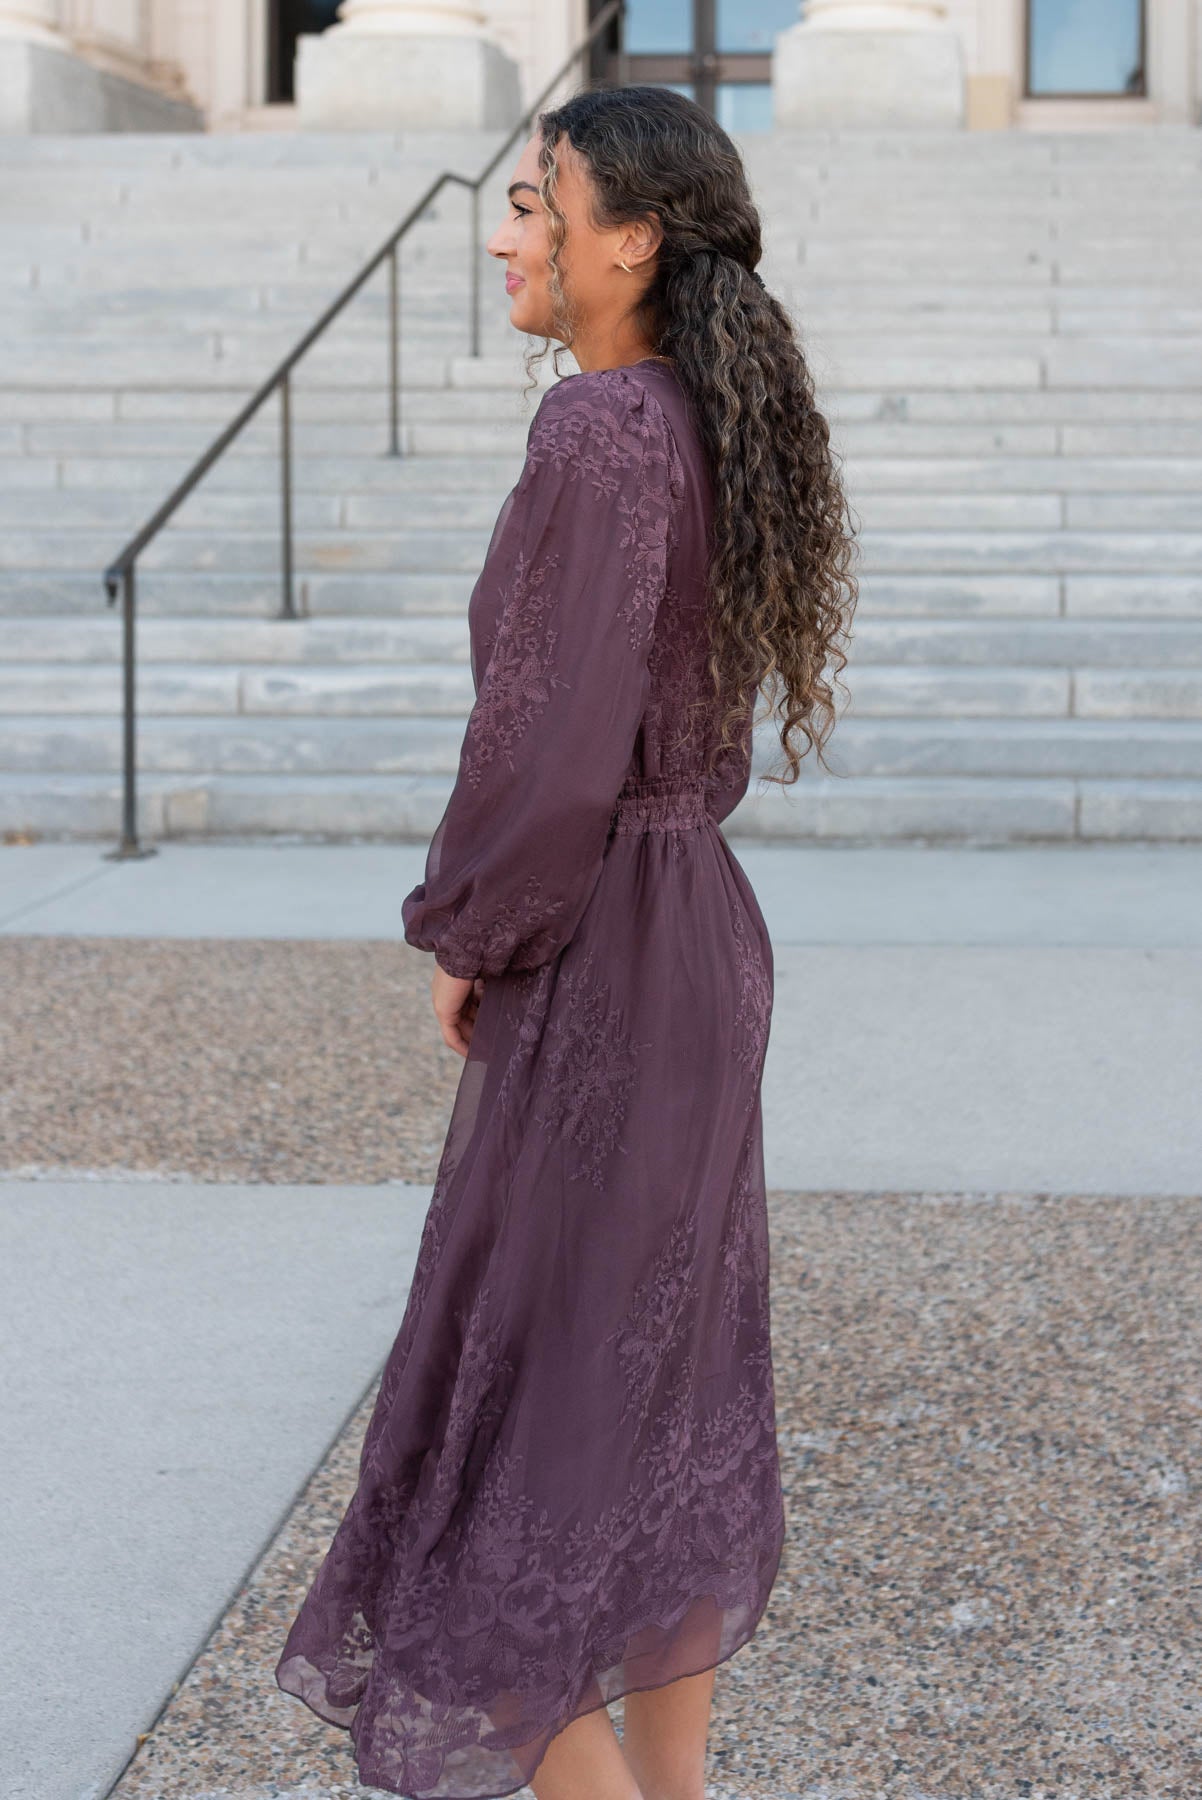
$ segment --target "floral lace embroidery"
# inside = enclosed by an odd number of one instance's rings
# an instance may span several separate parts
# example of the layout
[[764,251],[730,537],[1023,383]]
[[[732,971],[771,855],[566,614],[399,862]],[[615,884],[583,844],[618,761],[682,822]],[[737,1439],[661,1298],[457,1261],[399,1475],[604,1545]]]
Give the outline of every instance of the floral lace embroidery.
[[[471,1510],[453,1521],[424,1565],[403,1558],[421,1534],[423,1509],[413,1502],[411,1481],[376,1496],[368,1529],[397,1538],[400,1561],[381,1636],[387,1663],[374,1669],[375,1634],[361,1612],[345,1633],[327,1688],[345,1704],[369,1694],[356,1741],[361,1778],[401,1792],[435,1788],[456,1749],[521,1744],[563,1721],[597,1671],[619,1666],[636,1634],[650,1625],[670,1625],[707,1593],[723,1608],[752,1617],[762,1608],[783,1545],[784,1529],[769,1347],[763,1338],[744,1357],[745,1376],[733,1398],[699,1421],[696,1414],[696,1358],[682,1357],[652,1422],[645,1453],[623,1497],[591,1519],[580,1514],[563,1529],[533,1507],[521,1457],[494,1444],[475,1487]],[[525,1698],[528,1714],[481,1736],[477,1715],[499,1694]],[[421,1691],[409,1682],[405,1651],[416,1648]],[[448,1638],[458,1647],[454,1664],[443,1644]]]
[[664,595],[648,661],[651,683],[644,728],[659,747],[659,773],[665,778],[674,776],[687,781],[695,781],[702,767],[708,729],[712,731],[714,709],[707,690],[704,639],[697,620],[689,616],[684,600],[670,582]]
[[499,973],[508,966],[522,969],[552,957],[558,944],[552,922],[562,913],[565,901],[548,896],[540,879],[531,874],[520,893],[510,900],[494,900],[485,916],[470,901],[456,917],[453,929],[440,938],[436,960],[448,973],[464,978]]
[[735,1020],[736,1040],[734,1052],[737,1059],[753,1079],[748,1088],[748,1107],[754,1103],[766,1053],[773,1001],[772,982],[758,945],[750,940],[741,905],[736,902],[731,907],[731,918],[735,939],[739,984],[739,997]]
[[366,1431],[360,1455],[360,1476],[378,1466],[384,1458],[384,1445],[381,1440],[391,1408],[401,1384],[406,1359],[410,1350],[434,1271],[442,1252],[444,1241],[444,1221],[440,1195],[436,1186],[424,1223],[406,1307],[404,1324],[385,1368],[378,1401]]
[[634,450],[625,432],[625,418],[612,401],[623,402],[627,396],[626,379],[618,370],[592,371],[585,380],[574,376],[550,389],[542,400],[528,433],[526,467],[533,469],[547,463],[573,480],[589,483],[597,500],[607,500],[621,490],[620,471],[630,468]]
[[[544,397],[529,433],[526,464],[532,470],[546,463],[592,489],[597,498],[609,501],[616,495],[621,522],[620,548],[627,550],[622,617],[629,625],[631,647],[639,651],[651,637],[670,555],[671,528],[685,489],[683,464],[660,405],[647,390],[640,391],[638,412],[625,410],[629,379],[620,368],[571,377]],[[623,490],[620,474],[637,460],[638,478],[633,499]],[[557,396],[561,389],[569,390],[562,406]],[[666,496],[662,472],[667,470]]]
[[466,1326],[443,1441],[438,1456],[435,1478],[426,1506],[436,1519],[449,1512],[463,1487],[471,1482],[476,1441],[498,1423],[505,1410],[507,1384],[514,1374],[513,1364],[502,1356],[502,1332],[500,1324],[483,1325],[491,1306],[491,1291],[487,1285],[477,1292]]
[[514,1044],[497,1090],[495,1105],[499,1114],[503,1114],[513,1095],[527,1085],[530,1067],[543,1034],[543,1023],[547,1014],[554,964],[545,963],[535,969],[517,972],[506,981],[506,1000],[509,1023],[517,1025]]
[[627,1154],[620,1141],[627,1100],[636,1077],[639,1050],[650,1046],[636,1045],[625,1028],[620,1008],[612,1004],[608,988],[595,972],[595,953],[590,950],[578,969],[561,968],[559,984],[564,996],[548,1026],[543,1110],[537,1119],[547,1132],[562,1131],[581,1153],[570,1175],[604,1190],[608,1160],[615,1148]]
[[[718,716],[708,669],[708,643],[696,598],[681,595],[670,580],[660,606],[649,657],[650,689],[643,725],[644,738],[656,746],[659,777],[692,786],[701,781],[706,791],[706,815],[717,822],[726,817],[748,788],[751,765],[751,732],[710,759],[711,747],[717,738]],[[675,839],[672,846],[678,857],[686,853],[687,846]]]
[[[619,506],[625,521],[620,546],[630,551],[626,566],[627,586],[622,615],[630,627],[631,648],[639,649],[650,637],[663,587],[664,573],[668,558],[668,534],[671,515],[665,511],[659,484],[648,484],[645,473],[633,505],[625,495],[619,496]],[[649,457],[658,453],[649,449]]]
[[365,1474],[380,1461],[382,1452],[381,1435],[403,1376],[404,1366],[445,1240],[447,1191],[459,1160],[459,1150],[454,1132],[448,1131],[442,1150],[422,1231],[407,1298],[404,1320],[383,1373],[379,1395],[366,1431],[360,1455],[360,1475]]
[[745,1142],[724,1234],[722,1256],[722,1314],[731,1325],[738,1325],[744,1283],[750,1280],[755,1286],[757,1303],[766,1305],[769,1247],[765,1204],[755,1179],[756,1138],[750,1134]]
[[[515,1561],[540,1570],[561,1604],[601,1591],[616,1560],[623,1566],[622,1601],[603,1622],[592,1654],[599,1667],[622,1659],[630,1632],[665,1605],[663,1565],[694,1565],[674,1599],[679,1609],[709,1586],[718,1571],[741,1597],[754,1587],[774,1530],[764,1524],[780,1516],[779,1472],[769,1380],[763,1380],[762,1345],[748,1359],[758,1378],[745,1380],[735,1398],[696,1423],[696,1359],[691,1353],[681,1359],[653,1420],[642,1477],[633,1481],[624,1497],[591,1523],[576,1522],[554,1562],[528,1523],[515,1517],[514,1495],[522,1492],[513,1456],[499,1456],[485,1472],[484,1489],[497,1503],[473,1512],[469,1544],[481,1574],[492,1589],[514,1573]],[[698,1580],[697,1560],[705,1572]]]
[[621,1420],[634,1416],[640,1429],[646,1421],[663,1370],[696,1305],[699,1296],[694,1271],[696,1252],[696,1220],[691,1214],[677,1220],[647,1276],[636,1289],[626,1321],[605,1343],[616,1342],[616,1352],[626,1384]]
[[[697,1362],[680,1329],[692,1303],[693,1220],[682,1217],[669,1236],[650,1280],[641,1285],[616,1343],[637,1390],[664,1376],[642,1449],[622,1496],[594,1515],[579,1513],[564,1525],[535,1509],[521,1456],[504,1447],[500,1427],[513,1376],[482,1290],[469,1312],[436,1478],[424,1495],[419,1477],[423,1458],[411,1456],[392,1477],[363,1479],[327,1559],[333,1598],[358,1590],[366,1596],[342,1628],[323,1679],[325,1705],[355,1732],[360,1778],[402,1792],[435,1791],[456,1753],[526,1744],[570,1718],[595,1672],[618,1667],[648,1626],[669,1626],[707,1593],[736,1619],[756,1620],[772,1584],[784,1536],[767,1309],[759,1305],[742,1320],[738,1388],[709,1414],[698,1413]],[[753,1189],[755,1141],[749,1136],[741,1167],[731,1266],[761,1270]],[[483,1734],[479,1716],[497,1696],[526,1703],[524,1715]],[[470,1509],[447,1513],[467,1481],[469,1460],[478,1463]],[[421,1688],[408,1678],[410,1652]]]
[[478,788],[485,769],[501,753],[513,770],[512,748],[546,705],[556,678],[553,672],[557,630],[548,623],[558,597],[546,584],[559,565],[559,556],[549,556],[532,566],[524,552],[518,551],[509,591],[502,607],[502,621],[465,734],[462,772],[470,787]]

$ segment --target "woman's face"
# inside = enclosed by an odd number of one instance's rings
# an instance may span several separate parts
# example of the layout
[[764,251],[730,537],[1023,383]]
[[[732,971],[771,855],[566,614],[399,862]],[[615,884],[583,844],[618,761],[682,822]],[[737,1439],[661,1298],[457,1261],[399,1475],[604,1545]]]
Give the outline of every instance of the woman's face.
[[[647,255],[651,238],[644,228],[624,226],[600,232],[590,222],[587,177],[584,162],[565,135],[558,140],[556,195],[567,222],[566,237],[558,256],[564,292],[578,314],[583,335],[590,335],[620,319],[629,310],[641,284],[640,260]],[[506,264],[505,279],[510,301],[509,322],[522,333],[563,339],[554,326],[548,267],[549,217],[537,190],[542,171],[539,162],[540,136],[529,139],[511,174],[507,218],[487,242],[487,251]],[[619,259],[628,263],[634,275],[621,268]]]

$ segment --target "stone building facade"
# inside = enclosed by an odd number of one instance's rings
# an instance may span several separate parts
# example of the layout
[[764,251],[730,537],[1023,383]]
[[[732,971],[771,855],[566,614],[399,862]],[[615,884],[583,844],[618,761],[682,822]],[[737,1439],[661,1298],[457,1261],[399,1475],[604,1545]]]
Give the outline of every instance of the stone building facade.
[[[130,129],[358,128],[497,126],[510,123],[578,43],[598,0],[319,0],[0,0],[0,132]],[[991,130],[1134,124],[1198,124],[1202,115],[1202,0],[804,0],[649,0],[628,0],[623,58],[608,44],[594,56],[594,73],[682,85],[736,132],[778,127],[912,125]]]

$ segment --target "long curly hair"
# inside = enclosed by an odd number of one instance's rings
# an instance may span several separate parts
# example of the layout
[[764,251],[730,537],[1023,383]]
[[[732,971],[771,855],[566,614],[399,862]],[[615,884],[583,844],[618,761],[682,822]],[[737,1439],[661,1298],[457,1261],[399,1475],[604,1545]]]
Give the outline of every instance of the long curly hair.
[[[826,420],[815,403],[813,382],[791,318],[753,272],[761,256],[761,224],[738,149],[710,114],[685,95],[652,84],[582,90],[537,116],[541,198],[549,216],[549,286],[557,337],[555,371],[579,324],[557,260],[569,227],[557,198],[557,144],[564,135],[587,165],[592,221],[601,230],[651,216],[663,231],[650,282],[633,313],[656,353],[671,357],[697,421],[714,483],[714,524],[708,576],[709,662],[721,728],[710,753],[719,755],[745,727],[759,693],[778,724],[788,772],[764,778],[792,784],[810,746],[825,769],[823,748],[836,720],[834,685],[847,661],[844,649],[857,599],[855,534]],[[531,384],[552,341],[549,336],[525,358]]]

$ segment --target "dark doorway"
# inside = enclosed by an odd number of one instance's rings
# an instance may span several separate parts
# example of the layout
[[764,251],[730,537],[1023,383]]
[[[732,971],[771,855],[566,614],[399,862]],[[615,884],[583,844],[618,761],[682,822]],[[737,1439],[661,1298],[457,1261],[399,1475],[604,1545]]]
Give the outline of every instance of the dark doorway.
[[765,131],[772,128],[771,63],[775,36],[799,22],[798,0],[629,0],[625,14],[625,55],[619,59],[612,45],[600,51],[592,73],[608,81],[662,85],[690,95],[713,114],[727,131]]
[[1026,95],[1033,97],[1071,96],[1075,97],[1140,96],[1146,95],[1145,66],[1146,29],[1144,0],[1027,0]]
[[294,100],[293,74],[297,40],[300,35],[321,32],[334,24],[341,0],[270,0],[267,70],[267,99],[272,102],[290,102]]

